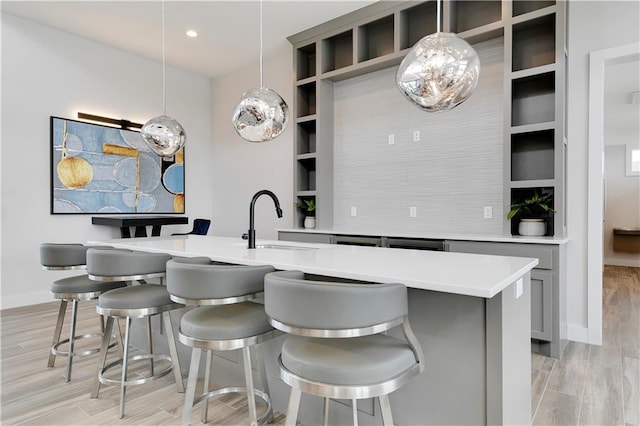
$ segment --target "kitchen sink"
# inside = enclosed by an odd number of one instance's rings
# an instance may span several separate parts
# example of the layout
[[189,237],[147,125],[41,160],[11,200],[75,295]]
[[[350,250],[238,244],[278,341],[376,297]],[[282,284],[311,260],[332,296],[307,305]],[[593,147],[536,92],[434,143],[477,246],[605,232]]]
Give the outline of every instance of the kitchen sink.
[[274,244],[256,244],[256,248],[259,249],[270,249],[293,250],[315,250],[319,249],[317,247],[299,246],[288,245]]

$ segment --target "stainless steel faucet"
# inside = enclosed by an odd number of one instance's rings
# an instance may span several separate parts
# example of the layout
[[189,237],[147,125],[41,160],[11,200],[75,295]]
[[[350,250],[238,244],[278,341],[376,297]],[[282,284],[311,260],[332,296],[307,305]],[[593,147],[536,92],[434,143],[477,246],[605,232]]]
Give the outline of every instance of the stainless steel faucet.
[[272,192],[268,190],[262,190],[255,193],[250,203],[250,222],[248,234],[248,249],[256,249],[255,242],[254,216],[255,204],[258,198],[263,195],[268,195],[273,200],[278,218],[282,218],[283,214],[279,201],[276,195]]

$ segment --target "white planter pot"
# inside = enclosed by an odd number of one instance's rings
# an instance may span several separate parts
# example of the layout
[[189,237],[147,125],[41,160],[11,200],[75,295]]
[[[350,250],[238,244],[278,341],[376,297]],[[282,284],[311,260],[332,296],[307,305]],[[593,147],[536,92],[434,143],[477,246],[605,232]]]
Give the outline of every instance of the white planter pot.
[[544,236],[546,233],[546,223],[544,219],[521,219],[519,226],[518,231],[521,236]]
[[314,229],[316,225],[316,218],[313,216],[306,216],[304,220],[304,228],[309,229]]

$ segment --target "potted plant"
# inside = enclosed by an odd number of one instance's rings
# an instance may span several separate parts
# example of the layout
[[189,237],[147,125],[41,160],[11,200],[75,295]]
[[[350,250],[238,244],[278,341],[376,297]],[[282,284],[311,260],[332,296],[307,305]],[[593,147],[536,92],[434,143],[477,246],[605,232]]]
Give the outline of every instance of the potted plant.
[[304,228],[311,229],[315,228],[316,221],[315,216],[316,205],[314,199],[304,199],[302,204],[297,202],[296,207],[302,210],[305,214],[304,224]]
[[546,233],[546,218],[550,214],[556,211],[551,207],[553,199],[551,194],[541,194],[536,191],[529,197],[516,201],[510,205],[511,209],[507,215],[507,219],[511,219],[517,216],[521,219],[518,228],[519,234],[525,236],[544,236]]

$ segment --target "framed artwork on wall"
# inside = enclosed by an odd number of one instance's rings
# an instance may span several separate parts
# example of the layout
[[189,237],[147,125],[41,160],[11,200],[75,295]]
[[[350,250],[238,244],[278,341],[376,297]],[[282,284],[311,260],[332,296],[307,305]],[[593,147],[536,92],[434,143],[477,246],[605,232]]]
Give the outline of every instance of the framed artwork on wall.
[[184,149],[169,158],[157,156],[148,146],[138,131],[123,129],[51,116],[50,120],[51,138],[51,214],[179,214],[185,212],[184,170]]

